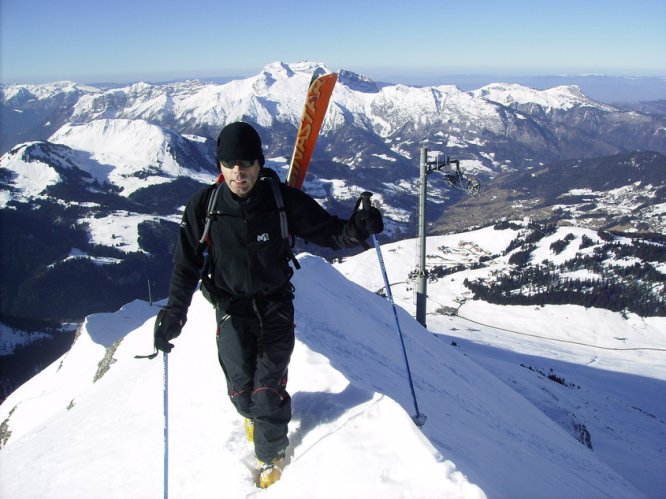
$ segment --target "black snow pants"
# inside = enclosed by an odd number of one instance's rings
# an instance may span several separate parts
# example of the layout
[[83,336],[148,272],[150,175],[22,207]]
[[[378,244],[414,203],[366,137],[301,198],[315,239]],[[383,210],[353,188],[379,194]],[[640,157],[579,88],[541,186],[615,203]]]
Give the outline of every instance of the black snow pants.
[[217,337],[218,357],[226,378],[229,397],[239,414],[254,421],[254,441],[256,458],[265,462],[283,456],[288,444],[288,424],[291,419],[291,398],[286,390],[288,367],[295,343],[294,328],[294,309],[292,300],[273,303],[263,311],[254,305],[254,317],[230,315],[218,310],[217,314],[218,328]]

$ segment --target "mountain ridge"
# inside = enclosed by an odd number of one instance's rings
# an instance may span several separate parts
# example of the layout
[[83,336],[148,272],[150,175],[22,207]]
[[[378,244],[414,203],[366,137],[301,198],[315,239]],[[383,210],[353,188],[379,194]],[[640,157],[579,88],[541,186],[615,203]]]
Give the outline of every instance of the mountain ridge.
[[[553,422],[523,396],[445,341],[428,333],[402,310],[400,314],[421,407],[428,418],[421,437],[409,417],[409,391],[400,365],[401,357],[392,323],[381,311],[390,305],[385,300],[350,282],[320,258],[301,254],[302,270],[296,275],[297,343],[290,379],[295,411],[290,433],[293,445],[283,480],[265,493],[282,497],[337,497],[381,492],[384,497],[397,497],[408,491],[414,497],[429,497],[437,493],[466,497],[552,493],[570,496],[640,494],[636,488]],[[44,490],[66,490],[72,498],[85,495],[102,480],[110,497],[126,497],[128,493],[156,496],[161,486],[161,362],[134,360],[133,355],[151,349],[154,310],[146,302],[135,302],[114,313],[90,316],[72,351],[4,403],[0,409],[6,428],[15,430],[0,453],[3,490],[17,498]],[[242,421],[225,401],[222,377],[210,341],[214,341],[214,315],[208,303],[197,293],[184,331],[170,357],[171,434],[170,487],[175,496],[209,497],[221,487],[238,498],[256,494],[251,474],[251,451],[243,441]],[[320,489],[321,470],[347,479],[331,490]],[[44,470],[41,481],[24,480],[28,461]],[[70,439],[67,451],[56,456],[40,451],[46,445],[64,447],[63,437]],[[76,465],[94,449],[105,448],[89,466]],[[190,369],[195,357],[200,368]],[[220,381],[199,383],[201,378]],[[100,371],[105,358],[107,371]]]
[[[54,98],[60,95],[76,95],[87,92],[87,97],[77,99],[74,111],[68,121],[88,121],[102,116],[135,119],[151,119],[157,124],[183,132],[211,136],[226,121],[252,117],[255,123],[264,127],[275,123],[275,119],[293,124],[297,122],[302,104],[302,93],[314,68],[327,66],[316,63],[304,63],[294,64],[274,63],[268,65],[256,76],[219,85],[192,81],[158,85],[143,83],[107,90],[102,90],[81,86],[64,86],[68,93],[62,92],[54,94]],[[348,90],[357,102],[361,102],[373,95],[380,96],[389,91],[393,94],[383,100],[397,103],[394,92],[418,95],[423,91],[437,94],[440,102],[445,102],[448,98],[459,99],[465,96],[491,104],[478,96],[479,91],[463,92],[452,86],[418,87],[384,84],[380,87],[366,77],[343,70],[338,87],[332,99],[333,107],[337,104],[344,109],[351,109]],[[11,85],[2,87],[2,104],[14,107],[20,104],[14,98],[21,88],[24,92],[35,92],[44,101],[51,86]],[[579,107],[597,108],[612,113],[621,112],[609,106],[598,104],[581,94],[578,98],[571,97],[566,108]],[[531,94],[544,101],[551,101],[552,90],[532,90]],[[282,113],[268,112],[261,99],[271,103],[289,103],[273,109]],[[435,115],[426,107],[421,106],[421,110],[428,112],[419,118],[434,121]],[[468,103],[464,106],[458,106],[457,111],[469,107]],[[364,82],[356,87],[347,83]],[[224,98],[226,94],[233,95],[233,99]],[[383,104],[377,103],[374,108],[381,108]],[[418,122],[411,115],[411,123]],[[269,93],[274,86],[276,94]],[[454,134],[455,130],[448,129],[449,133]],[[442,111],[435,106],[434,111]],[[373,112],[371,107],[365,111]],[[395,127],[389,134],[395,133]]]

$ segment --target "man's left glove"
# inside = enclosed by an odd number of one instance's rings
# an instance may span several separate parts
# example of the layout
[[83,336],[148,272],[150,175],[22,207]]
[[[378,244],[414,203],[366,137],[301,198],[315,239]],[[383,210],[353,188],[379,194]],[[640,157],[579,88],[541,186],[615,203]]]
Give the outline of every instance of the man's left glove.
[[154,344],[155,348],[164,352],[169,353],[172,349],[174,345],[168,342],[180,334],[186,321],[186,314],[178,309],[168,306],[166,306],[161,309],[156,318],[154,329]]
[[382,232],[384,228],[383,219],[380,211],[371,205],[370,200],[371,193],[363,193],[357,202],[352,217],[353,223],[356,229],[356,233],[359,239],[363,241],[368,238],[371,234],[378,234]]

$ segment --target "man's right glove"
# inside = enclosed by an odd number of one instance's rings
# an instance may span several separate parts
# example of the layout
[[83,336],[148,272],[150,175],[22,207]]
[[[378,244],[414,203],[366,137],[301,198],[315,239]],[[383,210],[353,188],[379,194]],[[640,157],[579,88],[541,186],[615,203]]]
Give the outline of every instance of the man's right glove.
[[154,344],[155,348],[164,352],[169,353],[172,349],[174,345],[168,342],[180,334],[186,321],[186,314],[175,308],[166,306],[161,309],[156,318],[154,329]]

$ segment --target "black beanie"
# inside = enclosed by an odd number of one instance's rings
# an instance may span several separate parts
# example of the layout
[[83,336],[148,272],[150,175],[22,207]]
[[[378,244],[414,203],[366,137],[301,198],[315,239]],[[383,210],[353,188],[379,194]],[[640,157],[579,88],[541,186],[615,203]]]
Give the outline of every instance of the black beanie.
[[265,160],[262,149],[261,139],[257,132],[250,124],[243,122],[234,122],[224,127],[219,134],[217,141],[217,157],[218,161],[229,160],[259,160],[259,164],[263,167]]

